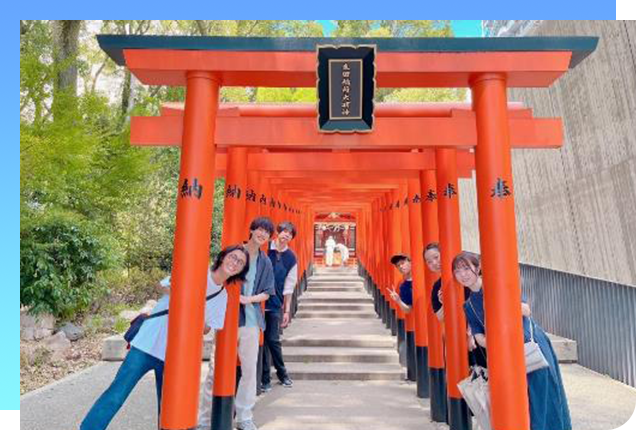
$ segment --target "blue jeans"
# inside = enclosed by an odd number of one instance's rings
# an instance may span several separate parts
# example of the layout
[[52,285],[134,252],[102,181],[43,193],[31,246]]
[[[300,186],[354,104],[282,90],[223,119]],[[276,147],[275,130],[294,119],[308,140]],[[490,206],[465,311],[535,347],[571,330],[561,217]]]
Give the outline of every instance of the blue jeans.
[[119,369],[113,381],[106,391],[102,394],[92,407],[80,426],[80,430],[105,430],[112,419],[116,414],[139,381],[147,372],[154,370],[156,382],[157,399],[158,409],[160,410],[164,365],[163,361],[144,352],[132,346]]

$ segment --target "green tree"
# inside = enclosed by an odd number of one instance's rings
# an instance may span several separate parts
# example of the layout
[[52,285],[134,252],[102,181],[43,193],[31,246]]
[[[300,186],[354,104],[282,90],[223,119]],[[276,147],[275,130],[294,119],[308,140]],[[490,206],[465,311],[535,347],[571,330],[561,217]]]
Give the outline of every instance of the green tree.
[[[130,146],[127,129],[120,127],[118,111],[110,106],[108,99],[93,92],[77,95],[78,71],[83,68],[78,39],[79,23],[35,21],[22,24],[21,32],[21,81],[20,164],[21,242],[21,273],[25,281],[21,283],[21,296],[34,311],[48,309],[66,315],[73,309],[67,302],[69,296],[59,293],[67,287],[78,293],[74,297],[90,300],[94,276],[79,276],[75,274],[89,269],[100,270],[118,262],[118,232],[113,228],[117,213],[128,206],[132,196],[136,195],[149,168],[147,152]],[[60,257],[72,244],[56,245],[61,241],[80,240],[81,244],[67,257]],[[50,261],[51,267],[60,273],[33,268],[31,262]],[[26,293],[45,284],[51,293],[46,297]],[[97,248],[105,255],[92,263],[84,258],[87,251],[98,256]],[[46,300],[46,306],[39,306],[38,300]],[[91,240],[87,237],[89,233],[94,236]],[[40,234],[43,228],[48,234]]]
[[453,36],[450,21],[420,20],[346,20],[338,20],[333,35],[335,37],[449,37]]
[[[332,34],[336,37],[384,37],[388,38],[397,37],[453,37],[450,21],[422,20],[358,20],[354,21],[346,20],[336,20],[337,27]],[[378,88],[375,97],[376,102],[438,102],[463,101],[466,97],[466,89],[410,88]]]

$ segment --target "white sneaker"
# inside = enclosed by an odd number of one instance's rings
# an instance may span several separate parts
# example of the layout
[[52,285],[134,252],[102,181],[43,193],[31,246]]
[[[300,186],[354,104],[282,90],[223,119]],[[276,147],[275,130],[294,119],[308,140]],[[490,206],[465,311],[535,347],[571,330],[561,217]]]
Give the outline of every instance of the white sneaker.
[[241,430],[258,430],[258,427],[254,424],[253,420],[249,419],[251,420],[241,421],[237,421],[236,424],[236,429]]

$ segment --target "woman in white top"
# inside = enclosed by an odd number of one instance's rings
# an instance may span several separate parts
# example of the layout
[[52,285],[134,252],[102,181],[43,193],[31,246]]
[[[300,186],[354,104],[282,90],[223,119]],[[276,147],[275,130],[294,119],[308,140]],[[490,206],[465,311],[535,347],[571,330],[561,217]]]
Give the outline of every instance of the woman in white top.
[[331,237],[330,235],[325,243],[325,263],[328,267],[333,265],[334,253],[334,248],[335,250],[336,243],[332,236]]
[[[94,404],[80,426],[80,430],[105,430],[141,378],[152,369],[155,373],[158,409],[161,405],[161,395],[167,339],[168,315],[146,320],[132,341],[130,350],[119,369],[112,383]],[[227,292],[221,289],[225,283],[240,281],[239,286],[244,281],[249,268],[249,255],[243,246],[230,246],[220,252],[208,273],[206,297],[220,291],[220,293],[206,302],[205,317],[206,332],[212,329],[219,329],[223,327],[227,302]],[[169,277],[161,281],[161,287],[166,293],[158,302],[151,314],[167,310],[169,303]]]
[[346,245],[341,243],[337,243],[336,247],[339,251],[341,256],[341,261],[340,266],[345,266],[349,257],[349,253],[348,249]]

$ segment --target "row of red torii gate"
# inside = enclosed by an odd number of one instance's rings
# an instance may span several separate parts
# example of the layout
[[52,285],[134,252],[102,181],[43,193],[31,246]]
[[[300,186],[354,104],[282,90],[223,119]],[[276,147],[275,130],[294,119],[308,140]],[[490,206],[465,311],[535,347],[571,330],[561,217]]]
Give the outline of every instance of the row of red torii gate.
[[[414,338],[418,353],[418,396],[432,396],[436,390],[428,390],[429,376],[445,372],[451,429],[469,428],[467,410],[456,383],[468,375],[463,299],[450,271],[452,258],[461,251],[458,179],[476,176],[486,315],[488,323],[488,354],[493,426],[497,430],[529,430],[529,417],[523,342],[511,154],[512,149],[558,148],[563,140],[560,118],[534,118],[530,108],[507,101],[507,87],[547,87],[596,49],[596,37],[464,39],[366,39],[122,36],[102,35],[97,38],[102,49],[120,65],[126,66],[143,84],[186,86],[186,103],[165,103],[158,117],[132,117],[131,143],[140,146],[181,146],[181,167],[178,192],[171,307],[160,425],[165,430],[196,428],[202,340],[188,334],[202,331],[215,177],[226,177],[223,245],[242,242],[249,221],[258,215],[268,215],[276,222],[290,219],[299,229],[294,248],[299,258],[299,279],[305,278],[313,260],[314,217],[319,213],[350,213],[356,220],[356,257],[377,290],[379,299],[388,302],[388,288],[396,286],[398,273],[389,265],[389,257],[399,252],[413,257],[414,310],[407,318],[398,306],[394,312]],[[363,132],[320,130],[319,107],[302,104],[268,105],[218,103],[221,86],[270,87],[315,87],[317,82],[317,46],[373,46],[374,60],[373,88],[470,87],[472,103],[372,104],[372,126]],[[214,428],[231,429],[236,366],[239,290],[230,289],[225,327],[217,336],[214,394]],[[426,269],[421,255],[424,244],[438,241],[441,246],[444,307],[445,359],[440,327],[427,302],[435,275]]]

